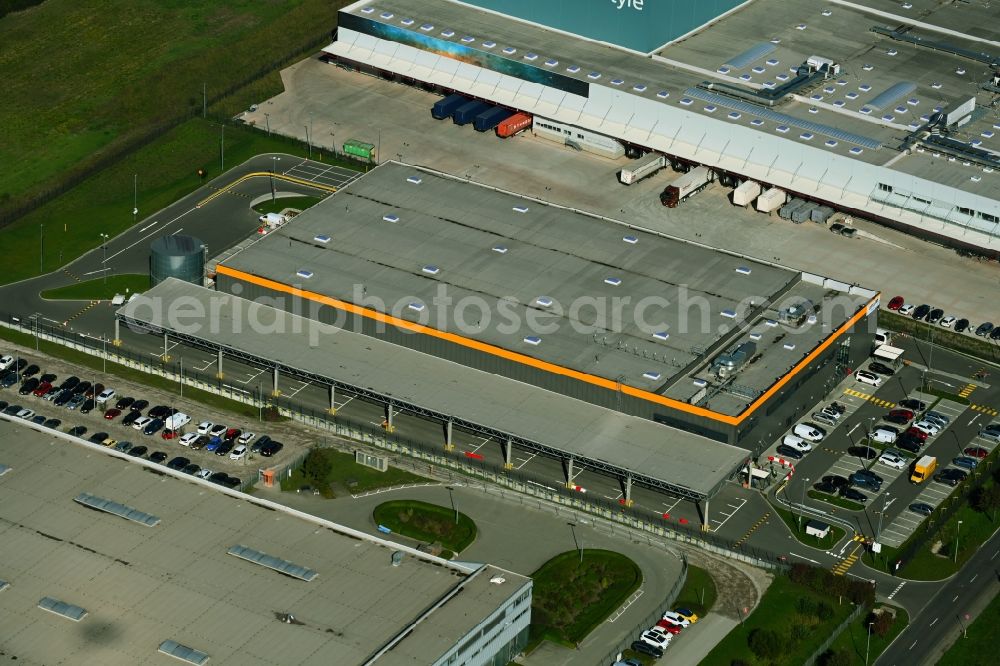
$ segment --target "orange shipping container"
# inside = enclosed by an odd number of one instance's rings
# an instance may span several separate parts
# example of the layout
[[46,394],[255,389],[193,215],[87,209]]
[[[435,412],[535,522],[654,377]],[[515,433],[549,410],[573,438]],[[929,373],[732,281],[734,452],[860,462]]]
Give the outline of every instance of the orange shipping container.
[[532,116],[523,112],[519,112],[498,124],[496,128],[496,133],[498,137],[505,138],[511,136],[530,126],[532,122]]

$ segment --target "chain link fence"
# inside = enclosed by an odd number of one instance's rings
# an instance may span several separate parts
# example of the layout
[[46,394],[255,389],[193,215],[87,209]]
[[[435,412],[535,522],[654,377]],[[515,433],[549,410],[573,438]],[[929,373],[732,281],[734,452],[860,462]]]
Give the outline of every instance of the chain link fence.
[[[268,395],[261,384],[251,389],[227,383],[213,373],[183,367],[181,360],[165,362],[152,352],[143,353],[114,345],[112,341],[66,330],[65,326],[53,326],[33,317],[29,318],[0,312],[0,325],[33,336],[37,340],[46,340],[136,370],[176,382],[181,396],[185,387],[193,387],[257,408],[260,421],[271,410],[334,437],[394,454],[394,466],[405,466],[408,459],[414,472],[440,478],[442,473],[457,479],[484,481],[525,496],[603,518],[617,525],[627,527],[658,537],[692,545],[751,565],[773,570],[787,570],[784,553],[752,547],[702,530],[700,526],[681,521],[668,524],[661,515],[639,507],[629,507],[619,500],[593,496],[562,486],[550,486],[551,480],[526,471],[510,469],[484,459],[472,459],[457,451],[446,451],[442,441],[433,443],[417,440],[340,412],[334,416],[329,411],[302,404],[293,398]],[[289,473],[290,463],[283,461],[277,475]],[[259,480],[255,478],[247,481],[252,485]]]
[[843,631],[862,614],[869,610],[869,606],[861,604],[857,606],[851,614],[836,627],[819,648],[804,662],[804,666],[813,666],[819,658],[834,642]]

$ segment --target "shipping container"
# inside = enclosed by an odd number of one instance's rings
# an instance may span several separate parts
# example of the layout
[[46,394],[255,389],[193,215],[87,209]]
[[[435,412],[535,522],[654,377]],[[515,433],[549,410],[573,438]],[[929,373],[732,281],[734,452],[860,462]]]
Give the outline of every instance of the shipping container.
[[787,193],[783,190],[779,188],[771,188],[758,196],[756,203],[756,208],[759,212],[770,213],[784,205],[787,199]]
[[465,125],[473,121],[475,117],[494,107],[490,104],[477,100],[472,100],[457,108],[452,115],[453,122],[458,125]]
[[800,198],[792,197],[785,205],[780,208],[779,215],[782,219],[791,220],[793,212],[806,203],[806,201]]
[[374,159],[375,155],[375,145],[357,140],[352,139],[344,142],[342,151],[346,154],[370,160]]
[[761,193],[761,185],[755,181],[749,180],[744,182],[734,189],[732,196],[733,205],[745,207],[752,203]]
[[443,119],[450,118],[456,109],[469,102],[471,98],[458,94],[454,94],[442,99],[435,103],[432,109],[432,116],[436,119]]
[[484,132],[493,129],[500,123],[513,115],[514,112],[501,107],[494,107],[476,116],[473,121],[473,126],[476,131]]
[[519,112],[509,118],[499,123],[496,128],[496,133],[498,137],[503,138],[509,137],[531,126],[533,118],[530,114]]
[[800,224],[811,219],[811,211],[818,207],[814,202],[806,202],[806,203],[793,211],[792,212],[791,219],[793,223]]
[[826,224],[835,212],[833,208],[826,206],[822,206],[815,208],[811,211],[811,218],[814,223]]
[[705,188],[714,180],[714,174],[708,167],[699,166],[680,176],[660,194],[660,200],[662,205],[669,208],[674,208],[681,202]]
[[624,184],[629,185],[655,173],[664,167],[667,162],[665,156],[659,153],[651,153],[636,160],[621,170],[619,174],[620,182]]

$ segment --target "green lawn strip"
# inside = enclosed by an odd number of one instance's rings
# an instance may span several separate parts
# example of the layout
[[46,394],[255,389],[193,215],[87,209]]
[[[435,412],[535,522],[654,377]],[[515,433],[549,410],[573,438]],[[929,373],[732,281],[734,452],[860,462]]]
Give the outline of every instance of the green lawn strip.
[[[43,353],[92,370],[94,375],[82,379],[110,383],[115,377],[172,393],[180,391],[178,383],[167,378],[147,373],[109,361],[104,372],[104,362],[98,357],[48,341],[43,340],[39,342],[38,350]],[[257,419],[259,415],[258,408],[212,393],[192,387],[184,386],[184,399],[196,403],[204,404],[213,408],[234,413],[249,419]],[[0,337],[28,348],[35,346],[35,338],[22,332],[0,327]]]
[[800,514],[772,505],[773,510],[780,516],[794,536],[804,544],[822,550],[826,550],[839,543],[846,533],[844,529],[834,525],[830,524],[830,533],[823,539],[807,534],[805,530],[807,523],[811,520],[824,521],[818,518],[813,518],[807,515],[801,516],[800,522]]
[[806,493],[810,498],[825,502],[838,507],[854,511],[863,511],[864,507],[862,504],[836,496],[830,495],[814,490],[810,490]]
[[[349,0],[288,0],[284,2],[250,2],[243,0],[214,3],[178,0],[167,3],[144,0],[107,0],[98,6],[66,0],[47,0],[30,11],[9,14],[0,24],[0,41],[3,45],[5,91],[14,102],[0,107],[0,124],[6,132],[0,146],[0,163],[19,166],[0,173],[0,206],[15,204],[55,185],[68,175],[85,173],[160,126],[202,111],[203,89],[211,101],[243,81],[258,94],[249,99],[258,103],[281,89],[279,68],[312,45],[323,44],[336,22],[336,11]],[[238,108],[227,107],[230,116],[248,107],[245,98]],[[123,196],[121,212],[131,211],[131,193],[126,204]]]
[[260,203],[253,207],[253,210],[260,214],[273,213],[281,213],[285,208],[290,208],[302,211],[307,209],[322,200],[318,197],[300,196],[295,197],[281,197],[277,198],[273,201],[269,199]]
[[[906,627],[908,623],[908,615],[905,610],[892,605],[891,610],[895,612],[895,618],[887,634],[880,635],[873,629],[869,640],[869,629],[868,624],[871,620],[870,614],[863,614],[847,626],[844,630],[834,641],[829,650],[833,652],[841,653],[844,660],[836,662],[844,666],[861,666],[865,663],[865,656],[867,651],[869,664],[874,663],[878,657]],[[886,608],[881,603],[877,608]]]
[[[5,246],[8,250],[0,283],[9,283],[39,275],[39,254],[40,236],[44,235],[44,272],[50,272],[100,245],[102,232],[114,237],[133,225],[132,206],[133,175],[138,174],[138,206],[141,217],[162,209],[202,186],[197,170],[204,167],[211,179],[219,174],[219,125],[210,121],[193,119],[179,126],[145,147],[127,156],[114,165],[96,174],[65,194],[2,229]],[[225,140],[226,166],[231,168],[260,153],[279,152],[305,158],[307,151],[302,143],[242,126],[226,127]],[[330,163],[329,155],[323,154],[323,162]],[[322,156],[314,149],[314,160]]]
[[296,490],[307,485],[316,488],[326,497],[332,498],[338,493],[360,493],[387,487],[433,482],[432,480],[395,467],[390,467],[384,472],[356,463],[353,453],[346,453],[330,448],[314,448],[309,453],[302,465],[291,478],[282,481],[282,490]]
[[42,298],[53,300],[110,300],[117,294],[125,295],[130,293],[146,291],[149,287],[149,276],[138,274],[125,274],[121,275],[111,275],[106,278],[98,278],[90,281],[80,282],[44,291],[41,294]]
[[574,647],[628,599],[642,583],[642,571],[632,560],[622,554],[606,550],[584,549],[582,564],[578,550],[564,552],[552,558],[531,575],[534,581],[530,635],[526,652],[531,652],[543,639],[568,647]]
[[685,608],[693,611],[701,617],[714,607],[717,597],[717,588],[708,571],[697,566],[689,565],[686,580],[674,604],[674,608]]
[[1000,638],[1000,595],[994,597],[990,603],[974,621],[968,625],[965,638],[960,636],[949,650],[937,661],[937,666],[991,666],[997,663],[996,645]]
[[988,340],[969,334],[959,333],[933,325],[915,320],[911,317],[903,316],[893,312],[880,310],[878,314],[878,321],[879,325],[894,331],[906,333],[921,341],[931,341],[941,346],[991,361],[1000,361],[1000,353],[996,344],[992,343]]
[[965,405],[969,405],[970,401],[968,398],[933,387],[925,386],[920,388],[921,392],[932,395],[938,398],[946,399]]
[[[795,584],[787,576],[777,576],[765,593],[757,607],[744,622],[736,627],[700,662],[700,666],[728,666],[739,660],[751,666],[768,664],[777,665],[799,666],[813,653],[841,622],[853,611],[854,607],[846,598],[839,604],[836,596],[817,592],[802,585]],[[755,629],[776,633],[779,639],[778,652],[770,661],[759,658],[748,648],[748,639]],[[821,620],[817,615],[801,612],[808,606],[815,607],[822,601],[833,612]]]
[[476,539],[477,528],[473,520],[463,513],[457,513],[450,508],[415,500],[393,500],[378,505],[373,511],[373,518],[378,525],[387,527],[396,533],[427,543],[436,543],[455,553],[460,553]]

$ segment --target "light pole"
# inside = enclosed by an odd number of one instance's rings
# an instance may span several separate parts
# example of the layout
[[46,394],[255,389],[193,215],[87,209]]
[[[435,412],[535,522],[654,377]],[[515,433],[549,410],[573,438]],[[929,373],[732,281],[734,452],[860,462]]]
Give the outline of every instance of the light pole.
[[137,203],[137,174],[134,174],[134,193],[133,212],[132,210],[133,218],[133,224],[135,224],[138,212]]
[[225,125],[221,123],[220,128],[220,153],[221,171],[225,172],[224,163],[224,131]]
[[277,169],[276,161],[280,161],[281,158],[276,156],[272,156],[272,164],[270,176],[270,182],[272,197],[272,203],[275,201],[276,197],[274,182],[274,174]]
[[866,645],[865,664],[866,666],[869,662],[870,642],[872,625],[875,623],[869,622],[867,625],[868,632]]
[[43,267],[44,249],[44,224],[40,224],[40,273],[42,273],[44,269]]
[[335,131],[331,130],[330,134],[331,138],[332,153],[335,159],[337,155],[336,141],[335,138]]
[[576,524],[572,522],[566,524],[570,527],[575,546],[579,553],[580,560],[581,565],[583,561],[583,553],[576,535],[575,530]]
[[953,560],[954,563],[957,563],[957,558],[959,542],[959,534],[961,525],[963,521],[959,520],[957,524],[955,542],[955,550]]
[[802,530],[802,521],[804,513],[804,502],[805,498],[806,488],[810,480],[809,478],[804,478],[802,485],[802,489],[798,525],[800,533]]
[[270,114],[265,112],[264,114],[266,123],[266,127],[267,135],[270,136],[271,132],[269,122],[269,118]]
[[308,151],[309,159],[312,159],[312,148],[310,134],[308,125],[304,125],[306,133],[306,138],[308,147]]
[[103,279],[105,285],[107,281],[108,266],[107,268],[107,242],[110,236],[105,233],[99,233],[102,240],[103,260],[102,265]]
[[458,523],[458,512],[454,502],[453,493],[454,488],[451,486],[447,486],[446,488],[448,491],[451,505],[454,515],[456,526]]

